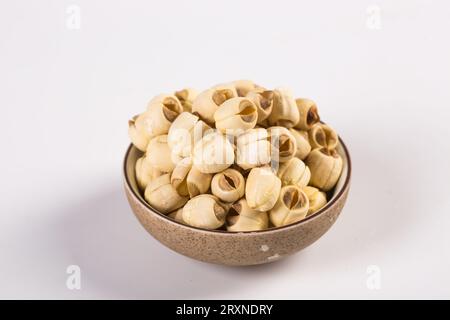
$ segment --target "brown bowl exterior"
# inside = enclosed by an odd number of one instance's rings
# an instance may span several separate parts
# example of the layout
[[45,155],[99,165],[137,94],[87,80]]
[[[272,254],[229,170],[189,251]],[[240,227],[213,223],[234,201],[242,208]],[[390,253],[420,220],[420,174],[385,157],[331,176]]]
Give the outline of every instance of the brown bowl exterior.
[[261,264],[272,262],[300,251],[313,243],[329,230],[339,216],[347,198],[350,182],[351,164],[347,149],[341,140],[341,155],[345,158],[346,166],[341,178],[339,189],[325,207],[314,214],[301,221],[288,226],[253,232],[231,232],[216,230],[205,230],[184,225],[154,210],[143,200],[133,183],[133,178],[135,158],[130,162],[130,154],[137,151],[131,145],[127,152],[124,165],[125,173],[125,191],[132,210],[144,228],[155,238],[169,248],[179,253],[197,260],[211,263],[234,266],[240,266]]

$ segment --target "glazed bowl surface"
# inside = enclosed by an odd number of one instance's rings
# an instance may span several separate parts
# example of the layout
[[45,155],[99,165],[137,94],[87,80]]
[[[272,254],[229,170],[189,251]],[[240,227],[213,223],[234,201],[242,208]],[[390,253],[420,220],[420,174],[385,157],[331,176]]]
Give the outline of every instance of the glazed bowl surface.
[[222,230],[207,230],[189,226],[182,224],[152,208],[144,199],[138,188],[135,176],[135,162],[143,153],[131,144],[126,153],[124,161],[124,185],[127,198],[133,212],[143,227],[157,240],[169,248],[181,254],[201,261],[218,264],[238,266],[262,264],[272,262],[300,251],[316,241],[329,230],[339,216],[345,204],[349,190],[351,174],[351,163],[348,151],[343,141],[339,139],[337,151],[342,157],[344,165],[342,174],[335,188],[331,192],[331,198],[323,208],[303,220],[290,225],[260,231],[244,232],[230,232]]

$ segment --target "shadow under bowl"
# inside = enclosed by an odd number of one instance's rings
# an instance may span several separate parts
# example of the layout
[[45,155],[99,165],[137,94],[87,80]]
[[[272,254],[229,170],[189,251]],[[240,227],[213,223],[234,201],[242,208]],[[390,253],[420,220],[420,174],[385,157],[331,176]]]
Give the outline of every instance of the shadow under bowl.
[[343,159],[343,169],[340,179],[331,194],[331,198],[325,206],[315,213],[300,221],[289,225],[260,231],[242,232],[230,232],[222,230],[206,230],[182,224],[152,208],[144,199],[139,191],[135,177],[135,164],[137,159],[142,156],[142,152],[130,144],[124,160],[124,183],[126,195],[132,210],[144,228],[155,238],[165,246],[181,254],[201,261],[225,265],[240,266],[262,264],[272,262],[300,251],[316,241],[329,230],[339,216],[346,201],[350,185],[351,169],[351,163],[349,154],[344,142],[340,138],[337,151]]

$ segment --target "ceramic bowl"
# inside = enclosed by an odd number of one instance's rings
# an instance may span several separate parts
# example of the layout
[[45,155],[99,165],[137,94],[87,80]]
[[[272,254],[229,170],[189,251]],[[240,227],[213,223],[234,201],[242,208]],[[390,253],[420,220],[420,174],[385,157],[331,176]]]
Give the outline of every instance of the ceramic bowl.
[[135,164],[137,160],[143,153],[130,144],[124,160],[124,168],[125,192],[132,210],[143,227],[156,239],[169,248],[183,255],[205,262],[235,266],[254,265],[272,262],[300,251],[316,241],[329,230],[339,216],[344,205],[349,191],[351,172],[351,163],[348,151],[344,143],[340,140],[337,150],[344,160],[343,172],[336,186],[332,192],[330,201],[321,209],[312,215],[299,222],[286,226],[251,232],[231,232],[220,230],[206,230],[182,224],[152,208],[144,199],[138,189],[135,177]]

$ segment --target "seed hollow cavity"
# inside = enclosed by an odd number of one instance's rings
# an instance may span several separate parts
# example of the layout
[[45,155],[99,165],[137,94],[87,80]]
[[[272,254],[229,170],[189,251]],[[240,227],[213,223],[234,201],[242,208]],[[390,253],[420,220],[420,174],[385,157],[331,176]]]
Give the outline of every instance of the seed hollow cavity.
[[306,201],[306,200],[303,194],[299,192],[297,188],[291,187],[293,188],[288,188],[285,192],[283,196],[283,202],[288,209],[293,210],[303,207]]
[[165,117],[168,121],[173,122],[177,116],[181,113],[181,110],[179,104],[172,98],[166,98],[163,102],[163,112]]
[[231,207],[227,216],[227,224],[230,226],[234,226],[232,225],[236,224],[239,219],[239,217],[241,209],[242,209],[240,204],[238,202]]
[[279,145],[280,143],[279,149],[280,153],[285,154],[291,154],[294,148],[292,141],[287,137],[283,135],[280,137]]
[[229,99],[233,98],[233,92],[229,89],[223,89],[219,90],[216,90],[213,94],[212,98],[214,102],[217,106],[219,106],[224,102]]
[[239,182],[236,178],[236,177],[231,176],[224,173],[222,177],[219,181],[220,188],[224,190],[229,191],[236,189],[236,188],[239,183]]
[[274,95],[272,91],[265,91],[260,94],[260,104],[261,108],[265,110],[272,106],[273,105],[273,101]]
[[188,90],[184,89],[186,90],[177,91],[176,90],[175,95],[181,102],[185,102],[187,100],[188,96]]
[[307,114],[307,125],[310,126],[314,125],[315,124],[320,121],[320,117],[318,113],[318,110],[316,106],[312,106],[309,110]]
[[315,138],[318,144],[324,146],[326,145],[326,140],[327,142],[326,135],[325,131],[321,128],[316,131]]
[[319,151],[323,154],[327,156],[332,156],[330,157],[338,158],[339,156],[338,152],[335,149],[321,148]]
[[215,203],[213,207],[214,213],[215,215],[218,220],[222,220],[225,216],[226,214],[226,210],[222,206],[217,203]]

